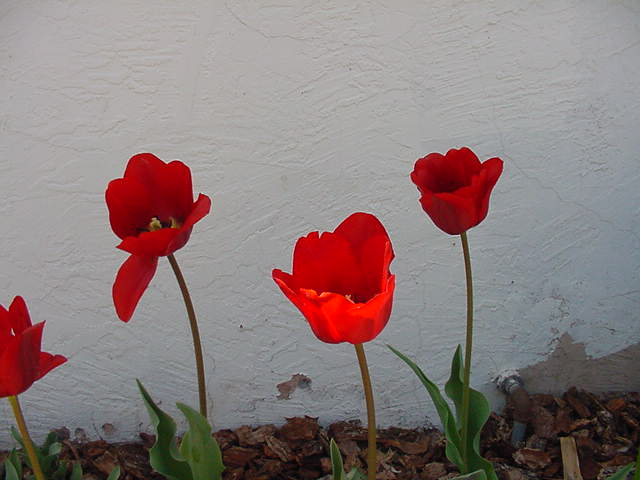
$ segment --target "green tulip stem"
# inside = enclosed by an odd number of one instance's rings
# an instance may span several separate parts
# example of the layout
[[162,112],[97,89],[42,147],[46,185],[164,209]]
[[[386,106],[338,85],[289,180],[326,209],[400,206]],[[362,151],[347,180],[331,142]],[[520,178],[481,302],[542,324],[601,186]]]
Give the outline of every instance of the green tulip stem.
[[368,480],[375,480],[377,469],[377,457],[376,426],[375,411],[372,387],[364,349],[362,344],[354,344],[361,374],[365,396],[367,410],[368,432],[367,467],[367,476]]
[[634,475],[633,480],[640,480],[640,444],[638,447],[638,452],[635,467],[635,471]]
[[175,275],[182,294],[187,312],[191,330],[193,342],[197,373],[199,396],[199,407],[201,415],[207,418],[207,407],[206,386],[203,353],[197,320],[193,304],[184,278],[173,253],[167,256]]
[[43,473],[30,436],[24,418],[17,396],[9,396],[8,400],[12,408],[22,439],[23,445],[29,459],[36,480],[46,480]]
[[463,386],[463,392],[461,422],[462,457],[465,469],[464,473],[468,473],[468,444],[469,416],[471,359],[473,334],[473,292],[471,262],[468,241],[466,232],[462,232],[461,236],[464,259],[466,279],[467,307],[466,335]]

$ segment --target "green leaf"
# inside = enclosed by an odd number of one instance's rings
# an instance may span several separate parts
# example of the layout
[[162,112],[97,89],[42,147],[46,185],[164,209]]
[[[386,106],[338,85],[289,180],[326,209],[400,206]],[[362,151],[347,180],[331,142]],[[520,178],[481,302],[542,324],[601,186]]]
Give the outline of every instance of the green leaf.
[[445,452],[448,459],[456,465],[459,469],[463,470],[463,462],[461,454],[461,441],[455,417],[454,417],[448,404],[442,395],[437,385],[430,381],[419,367],[410,359],[391,346],[387,345],[389,349],[393,352],[411,368],[425,387],[431,398],[435,406],[441,421],[447,439]]
[[190,467],[181,454],[178,449],[175,436],[176,430],[176,425],[172,418],[160,409],[153,401],[139,380],[136,380],[152,423],[156,433],[156,441],[149,451],[149,455],[150,463],[154,470],[171,480],[194,480]]
[[[490,406],[483,394],[476,390],[470,388],[469,397],[469,408],[467,450],[468,463],[467,469],[461,468],[464,473],[480,470],[484,471],[488,480],[498,480],[491,463],[480,456],[480,435],[483,427],[490,415]],[[450,379],[445,383],[445,393],[455,403],[457,423],[461,431],[462,427],[461,422],[463,396],[463,360],[461,347],[457,346],[452,362]]]
[[607,480],[625,480],[636,464],[633,462],[620,469],[608,478]]
[[108,477],[107,476],[107,480],[118,480],[120,475],[121,471],[119,466],[116,466],[110,473]]
[[21,456],[19,452],[14,448],[4,462],[11,462],[11,463],[19,478],[21,479],[23,475],[22,462]]
[[51,431],[53,432],[49,432],[41,448],[44,452],[48,452],[49,451],[51,446],[57,443],[59,444],[58,440],[59,440],[58,436],[55,432]]
[[[53,456],[57,457],[60,453],[62,449],[62,444],[58,442],[52,443],[54,444],[49,445],[46,451],[48,456]],[[45,448],[44,446],[43,449]]]
[[366,475],[359,470],[359,469],[355,467],[345,476],[345,480],[366,480]]
[[20,480],[21,478],[21,474],[20,477],[16,469],[10,459],[6,459],[3,464],[4,464],[5,474],[5,480]]
[[18,442],[22,449],[23,448],[24,450],[24,446],[22,438],[18,430],[13,426],[11,426],[11,433],[15,440]]
[[70,480],[82,480],[83,472],[81,465],[78,461],[73,464],[72,472],[71,473]]
[[176,403],[177,407],[185,416],[189,424],[189,429],[183,437],[180,446],[180,452],[189,464],[193,476],[193,480],[221,480],[224,468],[221,451],[217,442],[212,435],[211,428],[205,417],[191,407],[181,403]]
[[[58,435],[54,432],[50,432],[41,446],[34,445],[34,450],[44,476],[49,480],[64,480],[66,477],[66,464],[58,460],[62,449],[62,445],[59,441]],[[12,435],[20,445],[24,452],[24,442],[18,430],[13,427],[11,429]],[[24,460],[27,466],[32,467],[30,459],[26,454]]]
[[332,465],[332,472],[333,480],[343,480],[344,471],[342,457],[339,448],[334,439],[331,439],[330,444],[330,453]]
[[355,467],[348,473],[345,473],[341,454],[338,446],[332,438],[330,444],[330,453],[332,465],[332,476],[333,480],[366,480],[366,476]]

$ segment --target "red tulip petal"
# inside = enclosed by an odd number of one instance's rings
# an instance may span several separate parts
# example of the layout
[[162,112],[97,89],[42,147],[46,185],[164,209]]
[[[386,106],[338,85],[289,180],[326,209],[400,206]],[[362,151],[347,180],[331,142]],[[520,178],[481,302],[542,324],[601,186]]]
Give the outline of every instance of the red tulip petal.
[[184,221],[191,210],[193,199],[192,181],[190,169],[183,163],[179,161],[173,161],[167,164],[151,153],[143,153],[132,156],[125,171],[124,179],[133,179],[145,186],[150,196],[149,200],[155,211],[154,216],[164,219],[171,217]]
[[10,336],[6,341],[0,357],[0,398],[15,395],[24,391],[27,387],[23,388],[26,382],[23,379],[23,373],[16,365],[16,359],[20,359],[20,343],[18,337]]
[[437,226],[448,234],[457,235],[467,230],[476,224],[477,215],[473,200],[469,198],[448,193],[441,193],[437,194],[425,194],[420,198],[420,202],[423,208]]
[[0,397],[20,394],[30,387],[37,377],[42,334],[44,326],[44,321],[37,324],[22,331],[20,335],[10,338],[9,341],[0,358]]
[[389,238],[387,233],[383,225],[374,215],[361,212],[356,212],[348,217],[335,229],[334,233],[343,237],[349,241],[354,251],[360,251],[365,243],[371,238],[379,235],[384,237]]
[[117,236],[122,239],[132,236],[136,236],[142,231],[147,230],[151,219],[157,214],[152,207],[150,195],[145,185],[134,179],[126,178],[119,178],[111,181],[108,186],[105,195],[106,202],[109,210],[109,218],[112,229]]
[[203,194],[199,194],[198,198],[194,203],[189,214],[183,223],[182,228],[190,228],[196,223],[209,213],[211,208],[211,200],[208,196]]
[[154,275],[157,267],[158,257],[152,257],[132,255],[122,264],[117,274],[112,291],[114,303],[118,317],[125,322],[129,321],[142,295],[146,289]]
[[61,355],[55,355],[45,352],[41,352],[39,358],[39,366],[38,373],[36,379],[37,380],[45,376],[49,372],[67,361],[67,358]]
[[337,343],[342,340],[334,340],[339,338],[337,332],[331,327],[330,323],[323,321],[324,318],[321,311],[295,286],[295,281],[292,275],[288,274],[275,268],[272,273],[273,278],[287,298],[295,305],[311,325],[314,332],[319,339],[328,343]]
[[323,293],[319,295],[314,290],[301,289],[301,293],[307,298],[308,304],[305,309],[304,313],[315,335],[321,340],[328,343],[336,343],[345,342],[356,344],[371,341],[382,331],[388,321],[391,312],[393,293],[395,285],[395,276],[391,275],[388,281],[387,287],[384,291],[365,303],[354,303],[343,296],[333,293]]
[[416,184],[422,193],[429,192],[436,193],[453,192],[459,188],[470,184],[472,176],[480,170],[481,166],[479,159],[470,149],[464,147],[459,150],[453,149],[449,150],[445,156],[438,153],[432,153],[416,161],[411,177],[412,181]]
[[9,319],[9,315],[8,311],[3,307],[5,306],[0,305],[0,356],[5,349],[7,343],[12,336],[12,328]]
[[394,254],[390,239],[386,236],[379,235],[369,239],[363,246],[361,250],[360,261],[360,266],[362,273],[362,289],[361,298],[369,299],[373,297],[386,289],[389,276],[391,275],[389,270],[390,264],[394,258]]
[[196,223],[209,213],[211,208],[211,201],[209,197],[203,194],[199,194],[197,201],[193,205],[193,209],[179,230],[181,232],[168,244],[168,253],[171,253],[183,247],[188,240],[193,226]]
[[357,284],[352,286],[352,294],[356,296],[359,301],[366,301],[382,291],[385,287],[389,272],[389,266],[394,256],[389,237],[383,225],[374,215],[360,212],[353,214],[343,221],[335,230],[335,235],[341,235],[349,241],[359,266],[360,277]]
[[21,333],[32,325],[27,307],[24,299],[20,296],[16,296],[9,307],[9,320],[12,326],[14,333],[17,335]]
[[[176,250],[171,248],[178,237],[186,235],[187,239],[190,231],[174,228],[162,228],[162,229],[150,232],[144,232],[135,237],[127,237],[116,247],[133,255],[140,256],[155,257],[167,255]],[[186,243],[186,238],[182,244]]]
[[486,218],[488,212],[490,196],[493,189],[503,171],[503,163],[501,159],[497,158],[492,158],[482,163],[482,170],[479,175],[481,182],[481,186],[479,187],[478,212],[478,224]]
[[360,304],[348,311],[348,322],[340,323],[343,328],[343,335],[344,341],[354,344],[367,342],[372,340],[380,334],[387,324],[391,314],[395,284],[395,274],[388,277],[386,288],[377,295],[364,304]]
[[293,274],[298,285],[320,292],[332,292],[347,295],[354,295],[356,289],[360,283],[361,275],[359,266],[352,249],[349,241],[342,236],[329,232],[325,232],[320,235],[315,231],[304,237],[300,238],[297,242],[294,250],[293,269]]

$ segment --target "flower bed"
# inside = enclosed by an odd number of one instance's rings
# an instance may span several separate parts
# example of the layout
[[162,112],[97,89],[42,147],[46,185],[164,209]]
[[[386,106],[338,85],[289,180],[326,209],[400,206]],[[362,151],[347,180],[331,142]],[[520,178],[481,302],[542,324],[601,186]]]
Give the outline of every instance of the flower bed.
[[[602,479],[633,460],[639,437],[640,393],[614,394],[597,396],[587,392],[571,389],[562,396],[532,395],[533,415],[523,446],[515,447],[510,442],[512,430],[512,407],[508,404],[503,415],[492,414],[482,434],[482,452],[494,463],[499,477],[508,480],[522,480],[528,478],[563,479],[559,435],[569,435],[577,440],[581,474],[585,480]],[[356,422],[337,422],[326,428],[319,426],[315,417],[289,418],[283,426],[240,427],[234,430],[221,430],[214,434],[220,445],[226,467],[223,478],[238,480],[280,480],[317,479],[331,474],[331,463],[328,455],[329,439],[334,437],[345,458],[346,469],[365,466],[367,430]],[[406,429],[393,427],[380,430],[377,441],[380,463],[377,479],[400,480],[433,480],[455,476],[458,470],[444,456],[445,438],[440,431],[433,429]],[[153,435],[141,433],[141,443],[111,444],[104,441],[80,442],[69,439],[69,432],[62,428],[58,434],[64,437],[62,458],[81,461],[86,473],[84,479],[104,479],[117,464],[121,467],[123,480],[159,480],[164,477],[151,472],[147,451],[154,442]]]

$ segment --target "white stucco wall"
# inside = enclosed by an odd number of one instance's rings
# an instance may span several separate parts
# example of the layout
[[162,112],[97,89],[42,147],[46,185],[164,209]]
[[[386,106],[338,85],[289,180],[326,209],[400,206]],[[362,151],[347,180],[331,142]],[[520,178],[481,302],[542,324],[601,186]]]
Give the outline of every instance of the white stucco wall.
[[[397,282],[394,311],[386,330],[367,347],[381,424],[417,425],[435,417],[421,386],[384,345],[389,343],[417,358],[436,382],[445,381],[453,348],[464,339],[464,277],[459,241],[438,231],[418,206],[418,193],[408,176],[416,157],[468,144],[483,159],[498,155],[506,162],[486,222],[470,232],[477,296],[477,327],[473,380],[499,406],[490,378],[504,367],[523,367],[546,359],[563,333],[586,345],[588,356],[606,356],[640,341],[638,281],[640,269],[639,150],[640,7],[636,1],[396,1],[390,2],[312,1],[52,2],[3,1],[0,7],[0,303],[7,305],[17,293],[26,297],[34,321],[46,320],[45,349],[69,356],[69,362],[33,386],[21,399],[35,436],[62,425],[111,440],[131,439],[148,423],[133,380],[139,377],[171,413],[176,400],[197,404],[190,337],[178,289],[164,260],[130,324],[117,321],[110,297],[112,278],[126,255],[116,249],[102,195],[109,180],[121,176],[127,159],[136,152],[150,151],[166,160],[180,158],[192,167],[195,189],[213,197],[213,213],[197,225],[188,246],[178,253],[200,317],[214,424],[216,428],[283,421],[284,416],[312,414],[324,422],[363,416],[364,408],[352,346],[317,342],[301,316],[270,280],[273,266],[289,270],[295,239],[312,230],[331,230],[350,213],[360,210],[376,214],[388,228],[397,256],[392,266]],[[309,389],[295,391],[290,400],[277,400],[276,385],[301,372],[313,380]],[[11,417],[5,401],[0,408],[0,445],[7,445]]]

